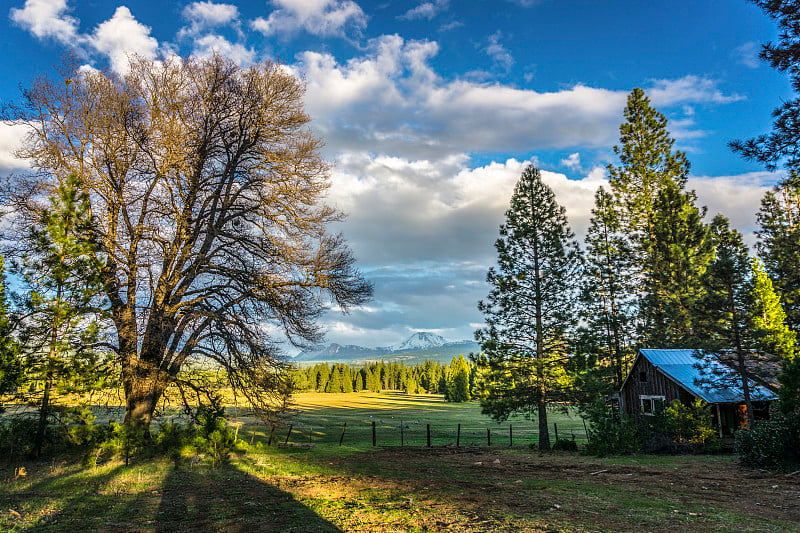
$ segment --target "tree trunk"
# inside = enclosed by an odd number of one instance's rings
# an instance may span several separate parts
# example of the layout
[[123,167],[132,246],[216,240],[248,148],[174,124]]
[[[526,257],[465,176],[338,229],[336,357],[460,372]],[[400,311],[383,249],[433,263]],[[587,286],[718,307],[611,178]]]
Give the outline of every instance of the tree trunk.
[[34,444],[34,457],[38,458],[41,453],[49,413],[50,397],[50,393],[52,386],[53,375],[51,370],[48,370],[46,377],[43,397],[40,412],[37,431]]
[[540,451],[549,451],[551,447],[550,444],[549,431],[547,417],[547,404],[542,398],[538,402],[538,412],[539,434],[539,447]]
[[124,421],[125,425],[142,429],[147,436],[149,428],[157,404],[164,392],[168,383],[164,373],[149,365],[140,364],[124,373],[124,385],[126,396],[126,409]]

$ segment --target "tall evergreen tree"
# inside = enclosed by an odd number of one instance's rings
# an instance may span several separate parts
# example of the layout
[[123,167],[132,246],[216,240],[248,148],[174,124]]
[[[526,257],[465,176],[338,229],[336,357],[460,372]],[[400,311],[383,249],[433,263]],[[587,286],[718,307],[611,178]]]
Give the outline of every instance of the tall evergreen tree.
[[566,370],[569,353],[565,340],[573,324],[580,257],[577,244],[567,222],[564,208],[557,204],[552,190],[543,183],[538,169],[528,166],[516,186],[504,224],[500,228],[500,236],[495,245],[498,255],[498,266],[489,270],[487,280],[491,287],[488,297],[478,305],[488,325],[475,333],[487,357],[488,371],[486,375],[485,394],[481,401],[483,411],[498,420],[504,420],[513,413],[521,413],[528,417],[538,416],[540,449],[550,449],[549,429],[547,422],[547,405],[560,399],[568,386]]
[[4,259],[0,255],[0,394],[3,394],[16,385],[22,374],[22,366],[19,357],[19,345],[12,335],[12,327],[10,313],[6,291],[6,286],[4,266]]
[[48,208],[42,212],[40,225],[31,229],[31,250],[15,267],[22,275],[29,290],[25,304],[28,313],[23,332],[26,353],[25,367],[37,378],[45,383],[39,403],[39,420],[35,443],[35,455],[40,454],[46,424],[52,413],[52,397],[55,380],[74,378],[81,374],[89,381],[96,380],[94,352],[84,349],[97,340],[98,325],[92,318],[102,316],[102,284],[99,277],[102,263],[98,257],[99,251],[87,195],[78,192],[80,181],[72,174],[59,187]]
[[[750,281],[750,260],[741,234],[730,227],[728,219],[718,214],[711,223],[709,234],[715,255],[702,277],[703,292],[694,309],[695,323],[693,346],[700,349],[698,365],[705,370],[703,382],[713,386],[734,386],[742,389],[750,426],[754,424],[751,396],[751,376],[758,372],[760,355],[754,351],[753,338],[750,326],[750,316],[753,304],[752,287]],[[708,360],[702,352],[709,352],[725,359],[726,366],[734,370],[731,374],[720,375],[709,368]]]
[[608,165],[611,190],[621,216],[621,229],[631,240],[633,282],[629,290],[640,294],[641,300],[637,319],[639,344],[664,347],[684,345],[691,334],[691,306],[698,295],[699,280],[711,255],[710,246],[705,238],[701,212],[695,206],[695,193],[684,191],[690,165],[683,152],[672,150],[675,142],[667,130],[667,119],[650,105],[650,101],[641,89],[635,88],[629,96],[624,115],[626,120],[620,127],[620,145],[613,148],[620,160],[620,166]]
[[773,191],[768,191],[763,198],[758,216],[759,225],[757,249],[766,269],[782,298],[787,316],[787,322],[794,331],[800,332],[800,176],[793,173],[789,178],[775,187]]
[[792,359],[796,352],[797,334],[786,325],[787,316],[781,304],[781,300],[763,266],[760,261],[754,259],[752,263],[753,275],[753,282],[751,292],[752,303],[751,314],[751,326],[757,345],[761,350],[775,355],[783,359]]
[[667,181],[657,195],[651,218],[653,231],[644,281],[644,295],[641,308],[641,313],[644,330],[644,339],[651,345],[665,348],[689,347],[694,336],[693,313],[696,303],[702,296],[701,279],[713,255],[713,247],[708,235],[708,228],[703,224],[701,211],[695,206],[696,195],[693,191],[683,192],[675,181]]
[[635,310],[636,294],[632,291],[633,283],[631,268],[631,245],[621,228],[621,213],[612,195],[600,187],[595,195],[595,204],[586,238],[584,281],[581,293],[583,317],[591,346],[586,348],[599,357],[600,371],[610,370],[610,380],[605,383],[617,391],[621,386],[632,355],[631,343],[634,337],[632,327]]
[[620,125],[620,145],[612,148],[619,157],[621,166],[608,165],[609,180],[613,195],[619,203],[624,216],[623,225],[635,241],[640,251],[647,251],[655,229],[651,216],[658,193],[669,182],[674,182],[681,188],[685,185],[689,170],[689,164],[684,152],[672,151],[675,141],[668,132],[666,117],[650,106],[650,101],[641,88],[635,88],[629,96],[624,113],[625,122]]
[[458,357],[454,357],[446,370],[446,379],[445,400],[451,402],[465,402],[470,400],[470,385],[469,387],[470,368],[469,364],[465,359],[461,353]]

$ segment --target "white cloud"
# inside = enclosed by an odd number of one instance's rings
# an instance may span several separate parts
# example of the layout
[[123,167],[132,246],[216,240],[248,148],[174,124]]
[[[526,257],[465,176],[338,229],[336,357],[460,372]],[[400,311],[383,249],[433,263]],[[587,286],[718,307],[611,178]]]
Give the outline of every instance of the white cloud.
[[66,44],[71,44],[75,42],[79,23],[77,19],[67,15],[67,0],[26,0],[22,9],[14,8],[10,10],[10,17],[19,26],[29,31],[39,39],[51,38]]
[[194,2],[185,7],[182,13],[184,18],[189,22],[189,26],[180,29],[177,35],[177,39],[182,39],[195,36],[206,30],[222,26],[233,25],[238,27],[239,23],[239,14],[238,7],[231,4],[215,3],[208,1],[203,1],[199,2]]
[[746,99],[741,95],[735,94],[727,95],[717,88],[717,81],[693,75],[688,75],[681,78],[670,80],[664,79],[652,81],[652,87],[646,91],[652,102],[657,106],[667,106],[690,102],[707,102],[719,104],[725,104]]
[[759,44],[751,41],[752,42],[747,42],[734,49],[734,57],[742,64],[749,68],[754,69],[758,68],[760,64],[759,55],[761,48]]
[[436,0],[432,2],[425,2],[409,10],[398,18],[409,20],[422,19],[431,20],[442,11],[446,10],[449,4],[449,0]]
[[566,159],[562,159],[560,162],[561,165],[566,167],[573,171],[577,171],[581,170],[580,153],[575,152],[569,155]]
[[158,41],[150,35],[150,28],[137,21],[127,7],[121,6],[116,9],[112,18],[99,24],[88,41],[99,52],[107,56],[114,71],[124,73],[129,70],[128,55],[137,54],[150,59],[155,58],[158,47]]
[[[331,154],[352,150],[359,151],[368,145],[373,153],[401,154],[412,159],[430,159],[445,154],[498,152],[527,154],[532,151],[546,149],[604,148],[615,144],[628,92],[577,85],[552,92],[543,92],[463,79],[445,80],[438,76],[428,62],[439,52],[437,43],[430,41],[407,41],[396,35],[369,40],[364,54],[340,64],[331,54],[308,51],[300,55],[294,71],[304,73],[307,84],[306,104],[316,127],[328,141]],[[683,105],[705,103],[728,103],[739,98],[722,93],[711,79],[688,76],[675,80],[658,80],[648,91],[656,105]],[[687,122],[681,128],[681,140],[706,133],[695,129],[693,123]]]
[[367,16],[356,3],[350,0],[272,0],[272,4],[277,8],[266,19],[260,17],[251,22],[252,28],[266,35],[271,35],[279,33],[290,33],[300,30],[319,36],[345,36],[345,27],[357,33],[366,28]]
[[488,44],[484,49],[487,55],[492,58],[496,66],[498,66],[508,72],[514,63],[514,59],[508,51],[499,41],[502,35],[502,34],[499,30],[488,38]]
[[755,242],[755,236],[753,232],[757,229],[757,220],[756,215],[760,207],[761,197],[782,177],[782,173],[772,173],[764,171],[760,171],[731,176],[691,176],[688,181],[688,188],[696,190],[698,197],[698,204],[708,206],[707,222],[711,220],[715,215],[719,213],[729,218],[732,226],[738,229],[745,237],[746,242],[752,246]]
[[0,170],[5,171],[20,169],[27,169],[29,165],[27,161],[18,158],[13,154],[21,148],[27,129],[23,126],[7,121],[0,121]]
[[199,57],[208,57],[215,53],[222,56],[229,58],[241,66],[246,67],[255,62],[256,53],[252,48],[248,48],[241,44],[237,43],[232,43],[220,35],[205,35],[194,40],[194,47],[192,55]]

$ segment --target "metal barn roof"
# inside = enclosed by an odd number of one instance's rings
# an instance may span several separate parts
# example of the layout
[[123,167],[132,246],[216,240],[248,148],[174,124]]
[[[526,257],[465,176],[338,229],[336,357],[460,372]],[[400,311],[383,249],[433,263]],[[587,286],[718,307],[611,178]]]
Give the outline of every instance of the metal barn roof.
[[[744,401],[740,378],[730,368],[719,363],[712,354],[703,354],[702,351],[691,349],[641,349],[639,353],[663,373],[696,396],[709,403],[738,403]],[[756,384],[750,379],[751,400],[777,400],[777,395],[764,387]]]

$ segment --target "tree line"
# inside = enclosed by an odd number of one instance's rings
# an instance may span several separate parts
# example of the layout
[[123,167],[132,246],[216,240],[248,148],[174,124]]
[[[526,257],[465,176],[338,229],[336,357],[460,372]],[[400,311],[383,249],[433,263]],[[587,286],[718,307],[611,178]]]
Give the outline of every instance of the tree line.
[[329,364],[325,362],[295,369],[290,372],[290,379],[293,390],[332,393],[343,393],[367,391],[376,392],[387,390],[397,390],[412,394],[422,393],[443,394],[446,401],[457,402],[469,401],[472,397],[472,392],[476,390],[477,368],[462,355],[453,358],[450,364],[442,364],[436,361],[426,360],[422,363],[407,366],[404,361],[396,362],[379,361],[364,363],[361,367],[340,363]]

